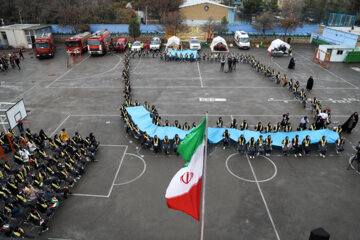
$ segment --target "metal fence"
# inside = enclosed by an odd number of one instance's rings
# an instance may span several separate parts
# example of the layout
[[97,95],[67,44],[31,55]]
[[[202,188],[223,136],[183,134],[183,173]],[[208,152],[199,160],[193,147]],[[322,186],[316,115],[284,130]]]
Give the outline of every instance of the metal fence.
[[[283,16],[285,16],[288,14],[293,13],[296,11],[289,11],[283,12],[282,10],[266,9],[257,8],[251,9],[240,8],[238,14],[239,19],[240,17],[240,21],[244,24],[248,23],[251,24],[255,21],[255,18],[265,11],[271,12],[276,16],[278,20],[281,20]],[[299,22],[303,22],[305,24],[324,24],[326,23],[328,19],[329,11],[325,9],[309,9],[307,10],[301,10],[296,12],[300,15],[299,16]],[[349,15],[347,15],[347,16],[349,20]]]
[[354,25],[357,18],[358,14],[354,15],[348,15],[347,12],[343,14],[342,15],[339,11],[335,13],[332,13],[330,9],[326,25],[329,26],[339,26],[350,27]]

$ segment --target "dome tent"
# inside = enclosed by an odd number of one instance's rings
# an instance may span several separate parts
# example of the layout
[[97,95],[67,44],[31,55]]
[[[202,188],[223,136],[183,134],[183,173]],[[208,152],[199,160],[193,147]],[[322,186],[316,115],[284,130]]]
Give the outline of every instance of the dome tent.
[[281,56],[285,54],[289,54],[289,50],[291,46],[287,43],[279,39],[278,39],[271,41],[271,44],[267,50],[270,54],[270,55],[277,56]]
[[181,48],[181,42],[179,38],[175,36],[173,36],[169,38],[166,45],[166,50],[170,48],[176,50],[182,49]]
[[219,36],[218,36],[214,38],[212,42],[210,47],[212,52],[229,52],[229,50],[226,42],[225,39]]

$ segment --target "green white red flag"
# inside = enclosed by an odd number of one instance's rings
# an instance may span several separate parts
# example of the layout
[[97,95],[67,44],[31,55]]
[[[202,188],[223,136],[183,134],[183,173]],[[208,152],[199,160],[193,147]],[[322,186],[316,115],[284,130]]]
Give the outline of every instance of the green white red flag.
[[203,169],[205,140],[206,120],[204,118],[201,124],[191,131],[180,144],[178,147],[178,152],[187,162],[183,168],[178,171],[172,179],[166,191],[165,197],[166,197],[168,207],[177,210],[187,213],[198,221],[200,220],[200,211],[201,189]]

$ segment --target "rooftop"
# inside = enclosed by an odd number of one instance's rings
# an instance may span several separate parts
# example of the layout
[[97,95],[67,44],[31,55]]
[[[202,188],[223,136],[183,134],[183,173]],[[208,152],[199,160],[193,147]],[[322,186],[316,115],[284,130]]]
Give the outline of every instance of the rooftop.
[[325,45],[327,49],[353,49],[353,48],[348,46],[342,45]]
[[214,1],[208,0],[185,0],[183,4],[179,6],[181,7],[180,8],[188,7],[202,4],[209,4],[216,5],[222,7],[229,8],[233,9],[235,7],[232,7],[225,5],[219,3]]
[[35,30],[50,26],[51,25],[41,24],[12,24],[14,25],[9,25],[0,27],[0,30],[22,30],[20,29],[27,30]]
[[352,31],[351,27],[328,27],[328,28],[341,31],[351,33],[358,35],[360,35],[360,27],[354,26],[354,28]]

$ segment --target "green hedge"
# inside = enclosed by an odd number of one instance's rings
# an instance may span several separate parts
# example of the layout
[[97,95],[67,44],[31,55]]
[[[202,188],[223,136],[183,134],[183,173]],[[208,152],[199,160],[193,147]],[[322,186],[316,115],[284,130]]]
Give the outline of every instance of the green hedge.
[[358,51],[352,51],[354,52],[349,52],[347,55],[346,60],[345,58],[345,63],[359,63],[360,61],[360,52]]

